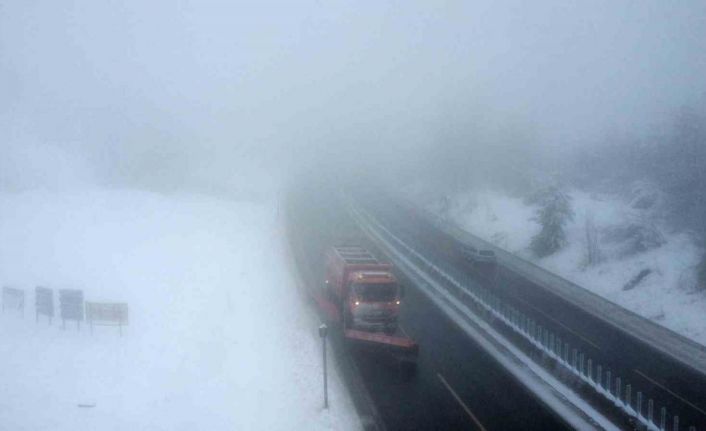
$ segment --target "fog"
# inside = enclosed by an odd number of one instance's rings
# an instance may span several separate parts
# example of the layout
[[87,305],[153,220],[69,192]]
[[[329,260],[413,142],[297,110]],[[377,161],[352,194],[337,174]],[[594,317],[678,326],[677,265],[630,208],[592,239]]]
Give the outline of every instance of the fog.
[[[411,294],[401,301],[374,304],[382,317],[403,306],[400,317],[384,317],[385,333],[393,329],[410,355],[417,341],[427,358],[412,386],[399,379],[403,362],[361,374],[383,379],[377,384],[357,379],[356,364],[329,367],[331,409],[322,409],[319,324],[330,322],[332,347],[352,353],[345,344],[353,295],[324,283],[323,248],[363,238],[329,193],[341,182],[387,183],[421,208],[441,208],[436,215],[587,289],[702,344],[706,341],[706,254],[706,170],[706,0],[621,0],[252,1],[226,0],[0,0],[0,277],[3,311],[0,316],[0,367],[0,422],[9,429],[54,430],[194,429],[349,430],[370,427],[377,414],[356,411],[356,398],[372,387],[391,417],[427,418],[429,426],[463,418],[457,401],[482,429],[462,399],[470,393],[481,413],[541,427],[546,413],[521,400],[536,386],[573,400],[577,379],[564,389],[534,379],[547,371],[528,358],[541,356],[498,339],[459,344],[472,314],[452,323],[471,302],[457,300],[429,267],[461,275],[469,293],[491,285],[480,269],[498,262],[461,236],[412,233],[424,221],[420,210],[408,226],[403,216],[380,217],[378,239],[395,238],[395,252],[411,271],[399,281]],[[489,368],[487,382],[453,361],[476,356],[475,348],[502,345],[528,359],[517,371]],[[81,329],[84,301],[130,308],[128,327]],[[663,389],[697,410],[703,407],[678,385],[692,374],[652,375],[672,364],[661,360],[646,368]],[[546,292],[569,290],[541,287],[543,293],[510,300],[541,324],[568,297],[541,305]],[[491,289],[507,282],[497,275],[513,274],[499,300],[536,285],[509,266],[493,274]],[[514,387],[520,368],[531,371],[519,398],[494,405],[487,389]],[[564,315],[554,322],[580,338],[567,338],[575,352],[598,333]],[[630,362],[644,350],[626,344],[628,355],[603,367],[641,372]],[[57,299],[41,316],[35,286],[50,288]],[[79,303],[66,304],[59,293],[66,287],[82,291]],[[632,195],[616,197],[621,185],[645,182]],[[518,404],[535,422],[503,413]],[[612,351],[601,344],[597,376]],[[557,180],[567,187],[535,187],[542,182]],[[521,357],[506,357],[501,363],[521,365]],[[557,382],[573,377],[556,367]],[[677,226],[697,231],[698,236],[676,232]],[[491,260],[474,262],[470,249]],[[662,221],[663,208],[670,207],[670,223]],[[77,318],[61,331],[59,320]],[[602,316],[588,309],[574,316]],[[555,403],[540,393],[544,408]],[[282,196],[298,186],[302,193]]]
[[170,191],[194,189],[211,192],[258,194],[301,172],[343,171],[360,175],[381,172],[400,179],[464,170],[469,162],[481,172],[528,172],[539,163],[560,165],[562,157],[578,148],[585,150],[610,135],[645,136],[680,106],[703,104],[706,85],[706,4],[700,0],[669,2],[659,0],[580,2],[555,1],[393,2],[317,1],[286,2],[194,1],[50,2],[17,0],[0,3],[0,179],[3,189],[72,186],[82,183]]

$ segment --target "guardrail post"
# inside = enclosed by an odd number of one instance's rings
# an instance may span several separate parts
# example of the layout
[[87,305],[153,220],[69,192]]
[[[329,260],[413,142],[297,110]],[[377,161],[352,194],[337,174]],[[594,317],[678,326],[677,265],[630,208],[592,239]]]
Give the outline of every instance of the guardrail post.
[[327,367],[327,357],[326,340],[328,332],[328,328],[326,324],[319,325],[319,335],[322,340],[323,352],[323,373],[324,395],[324,408],[328,409],[328,400]]
[[661,407],[660,412],[660,430],[663,431],[665,430],[666,424],[666,407]]
[[578,352],[576,348],[575,348],[573,349],[572,350],[572,368],[575,370],[577,370]]
[[569,345],[566,341],[564,344],[564,361],[568,366],[569,364]]
[[550,333],[549,338],[549,347],[548,349],[552,354],[555,353],[555,338],[553,333]]
[[631,401],[631,386],[630,384],[626,384],[625,399],[626,400],[625,402],[627,406],[632,408]]
[[587,376],[589,380],[589,381],[594,382],[593,377],[592,363],[592,359],[589,358],[587,362]]
[[647,416],[648,421],[652,424],[654,423],[653,420],[654,401],[651,399],[649,399],[648,402],[648,418]]
[[548,339],[548,331],[546,328],[542,327],[542,329],[540,333],[540,340],[539,338],[540,343],[543,348],[546,348],[546,344],[547,344],[546,340]]
[[553,335],[549,330],[546,330],[545,333],[545,347],[548,352],[552,351],[551,350],[551,339]]
[[607,370],[606,373],[606,390],[609,395],[612,394],[611,389],[612,381],[611,383],[611,378],[612,372],[609,370]]
[[579,355],[579,374],[582,376],[584,376],[584,354],[582,351]]
[[638,391],[637,394],[637,400],[636,409],[638,417],[643,417],[642,414],[642,403],[643,397],[642,392]]
[[673,419],[673,431],[679,431],[679,416],[677,416],[675,415]]
[[554,350],[554,352],[559,359],[560,360],[562,359],[561,354],[562,341],[560,337],[557,336],[555,339]]
[[599,363],[599,365],[597,365],[596,382],[597,382],[599,387],[601,388],[603,387],[602,376],[602,367]]
[[620,377],[617,377],[616,380],[615,389],[616,401],[616,405],[618,405],[623,402],[622,401],[622,382]]

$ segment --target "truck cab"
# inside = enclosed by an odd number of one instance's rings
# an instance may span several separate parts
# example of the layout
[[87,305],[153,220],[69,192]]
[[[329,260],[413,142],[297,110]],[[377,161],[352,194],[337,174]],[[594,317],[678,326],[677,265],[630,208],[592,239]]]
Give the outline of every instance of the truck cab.
[[326,288],[340,308],[345,328],[358,329],[366,331],[383,331],[389,333],[396,331],[401,299],[401,293],[399,285],[391,270],[391,265],[380,262],[364,248],[355,246],[340,246],[331,248],[327,254],[327,269]]
[[396,331],[401,299],[399,286],[395,278],[390,272],[380,271],[363,271],[352,272],[349,277],[349,289],[347,312],[347,322],[349,327],[371,330],[383,330],[388,333]]

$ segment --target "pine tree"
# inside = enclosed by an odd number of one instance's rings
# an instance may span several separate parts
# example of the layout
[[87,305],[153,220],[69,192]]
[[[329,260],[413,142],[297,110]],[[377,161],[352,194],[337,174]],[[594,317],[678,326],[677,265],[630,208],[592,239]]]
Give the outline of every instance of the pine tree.
[[585,260],[586,266],[593,266],[599,264],[603,259],[599,244],[598,234],[592,214],[588,214],[586,217],[585,228],[586,251]]
[[538,199],[540,206],[537,211],[535,218],[542,227],[540,232],[531,240],[530,247],[537,257],[546,257],[556,252],[566,244],[566,235],[564,231],[564,225],[569,221],[573,219],[573,213],[570,201],[570,197],[555,187],[550,187],[542,192],[540,198]]

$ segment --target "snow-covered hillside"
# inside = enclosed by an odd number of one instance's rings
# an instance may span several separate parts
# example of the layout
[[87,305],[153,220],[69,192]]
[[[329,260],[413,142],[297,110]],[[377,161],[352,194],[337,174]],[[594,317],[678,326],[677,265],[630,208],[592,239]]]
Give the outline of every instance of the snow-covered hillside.
[[[81,192],[32,192],[0,195],[0,284],[23,288],[29,293],[25,319],[10,311],[0,316],[0,428],[10,430],[276,430],[357,429],[361,426],[334,366],[330,386],[330,411],[322,411],[321,348],[317,333],[318,321],[296,289],[274,203],[229,202],[206,197],[166,196],[139,192],[94,190]],[[130,322],[121,338],[115,328],[99,327],[91,337],[85,327],[79,333],[72,324],[62,331],[59,324],[34,323],[33,288],[37,286],[83,288],[87,300],[129,302]]]
[[[695,289],[695,266],[698,262],[701,251],[686,233],[673,231],[659,218],[659,205],[655,202],[648,202],[652,194],[637,189],[631,196],[589,194],[575,190],[569,193],[575,217],[565,227],[568,244],[557,253],[542,259],[537,259],[529,249],[531,238],[539,232],[540,226],[534,219],[536,207],[522,199],[496,192],[476,191],[443,198],[421,198],[429,209],[447,218],[472,233],[566,278],[622,306],[688,337],[706,346],[706,293]],[[603,261],[595,265],[587,265],[587,226],[593,225],[598,238],[598,248]],[[637,279],[642,271],[644,278],[631,286],[630,282]]]

